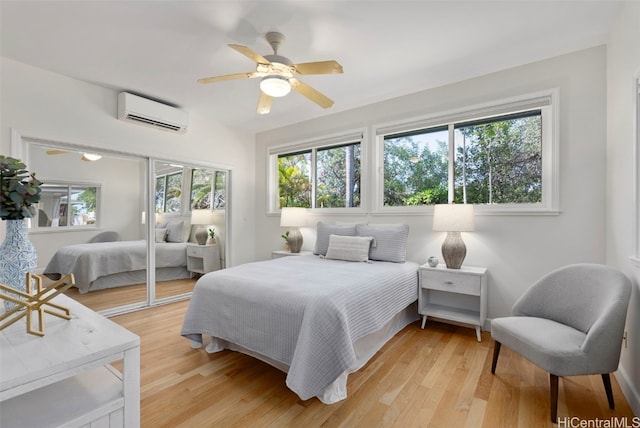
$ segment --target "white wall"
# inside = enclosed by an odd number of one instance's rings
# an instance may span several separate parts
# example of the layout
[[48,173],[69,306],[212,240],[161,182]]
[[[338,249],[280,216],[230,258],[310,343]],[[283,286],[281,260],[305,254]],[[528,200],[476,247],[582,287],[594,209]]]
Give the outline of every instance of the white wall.
[[640,77],[640,2],[626,2],[618,17],[608,43],[607,56],[607,164],[608,168],[606,196],[607,218],[606,222],[607,238],[607,263],[617,267],[626,273],[632,280],[634,286],[627,317],[628,345],[622,349],[621,364],[617,377],[636,416],[640,413],[640,260],[630,260],[634,253],[633,226],[634,180],[639,188],[638,177],[634,175],[634,121],[635,105],[634,95],[636,78]]
[[[246,214],[253,212],[254,161],[253,136],[192,115],[190,128],[187,134],[179,135],[116,120],[117,91],[32,67],[3,57],[1,61],[0,138],[0,149],[3,154],[11,155],[11,129],[15,129],[25,136],[174,160],[180,162],[205,162],[231,170],[231,189],[229,242],[231,246],[231,265],[253,260],[254,251],[254,219]],[[4,222],[0,222],[0,239],[4,239]]]
[[[468,252],[464,264],[487,267],[489,274],[488,314],[490,318],[509,314],[513,303],[533,281],[553,269],[574,262],[605,262],[605,160],[606,52],[604,46],[587,50],[368,106],[257,135],[256,156],[256,210],[257,259],[267,259],[272,251],[282,246],[278,216],[269,216],[266,212],[266,154],[269,146],[304,140],[318,136],[404,118],[410,118],[553,88],[560,88],[560,215],[542,216],[486,215],[476,217],[476,232],[464,234]],[[407,258],[422,263],[431,255],[440,256],[440,247],[445,234],[431,231],[432,220],[431,216],[384,216],[368,215],[366,219],[372,222],[407,222],[411,229]],[[313,249],[313,227],[303,229],[305,240],[304,249]],[[325,215],[312,217],[310,225],[318,220],[330,221],[359,219]],[[373,144],[371,136],[364,144]]]

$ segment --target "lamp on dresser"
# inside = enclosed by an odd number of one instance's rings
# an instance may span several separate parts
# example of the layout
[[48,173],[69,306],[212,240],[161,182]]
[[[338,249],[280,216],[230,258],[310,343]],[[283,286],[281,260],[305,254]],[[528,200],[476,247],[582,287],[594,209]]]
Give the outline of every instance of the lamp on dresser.
[[214,220],[213,212],[204,208],[199,210],[193,210],[191,218],[191,224],[200,226],[197,230],[195,234],[195,238],[198,245],[205,245],[208,237],[208,233],[207,228],[202,226],[212,224]]
[[306,209],[297,207],[284,207],[281,211],[281,216],[280,227],[287,227],[291,228],[288,235],[287,240],[291,253],[299,253],[303,243],[303,238],[299,228],[300,227],[306,226]]
[[472,204],[440,204],[434,206],[433,230],[447,232],[447,236],[441,247],[442,254],[448,269],[460,269],[463,261],[466,255],[466,247],[460,233],[474,230],[474,212]]

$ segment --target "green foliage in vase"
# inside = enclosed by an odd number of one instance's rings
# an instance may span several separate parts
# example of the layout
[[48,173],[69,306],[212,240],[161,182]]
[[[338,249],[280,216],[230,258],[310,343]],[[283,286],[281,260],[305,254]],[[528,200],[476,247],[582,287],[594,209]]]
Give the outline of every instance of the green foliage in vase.
[[29,173],[26,169],[26,165],[17,159],[0,155],[0,218],[3,220],[8,220],[29,218],[35,215],[36,207],[32,205],[36,205],[40,200],[41,196],[41,187],[42,182],[37,179],[34,173]]
[[215,229],[211,228],[208,229],[208,234],[211,239],[215,239],[216,233],[215,234]]

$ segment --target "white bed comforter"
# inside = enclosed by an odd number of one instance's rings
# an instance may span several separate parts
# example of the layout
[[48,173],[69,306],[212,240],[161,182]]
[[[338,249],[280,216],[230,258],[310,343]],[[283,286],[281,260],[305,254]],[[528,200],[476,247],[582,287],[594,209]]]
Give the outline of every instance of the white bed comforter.
[[[74,273],[75,283],[82,294],[89,291],[90,284],[98,278],[107,275],[146,269],[147,252],[146,241],[121,241],[90,243],[65,246],[56,252],[44,270],[44,274],[61,274]],[[156,267],[173,267],[186,266],[186,243],[156,243]]]
[[412,262],[400,263],[379,262],[361,263],[322,259],[316,256],[299,256],[246,264],[208,274],[201,278],[196,285],[185,317],[181,334],[189,339],[202,342],[202,334],[233,343],[288,366],[287,386],[304,400],[319,395],[342,374],[358,368],[354,346],[355,341],[380,329],[397,314],[417,299],[418,265]]

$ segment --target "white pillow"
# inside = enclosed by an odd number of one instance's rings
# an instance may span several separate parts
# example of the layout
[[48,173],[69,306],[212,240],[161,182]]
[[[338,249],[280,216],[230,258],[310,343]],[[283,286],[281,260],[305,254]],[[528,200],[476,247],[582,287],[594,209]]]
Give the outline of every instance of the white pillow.
[[156,228],[155,231],[155,241],[156,243],[165,242],[168,230],[165,228]]
[[313,254],[325,256],[328,249],[330,235],[351,236],[356,236],[356,224],[346,225],[330,225],[321,221],[317,223],[317,233],[315,245]]
[[373,237],[356,236],[350,236],[330,235],[328,249],[326,255],[327,259],[361,262],[369,262],[369,249],[373,240]]
[[179,243],[184,241],[183,236],[183,231],[184,221],[171,221],[167,223],[167,234],[166,241],[169,242]]
[[404,263],[406,258],[406,246],[409,230],[409,226],[405,224],[395,225],[387,224],[383,225],[357,225],[357,236],[370,236],[374,238],[375,244],[370,251],[369,258],[373,260]]

